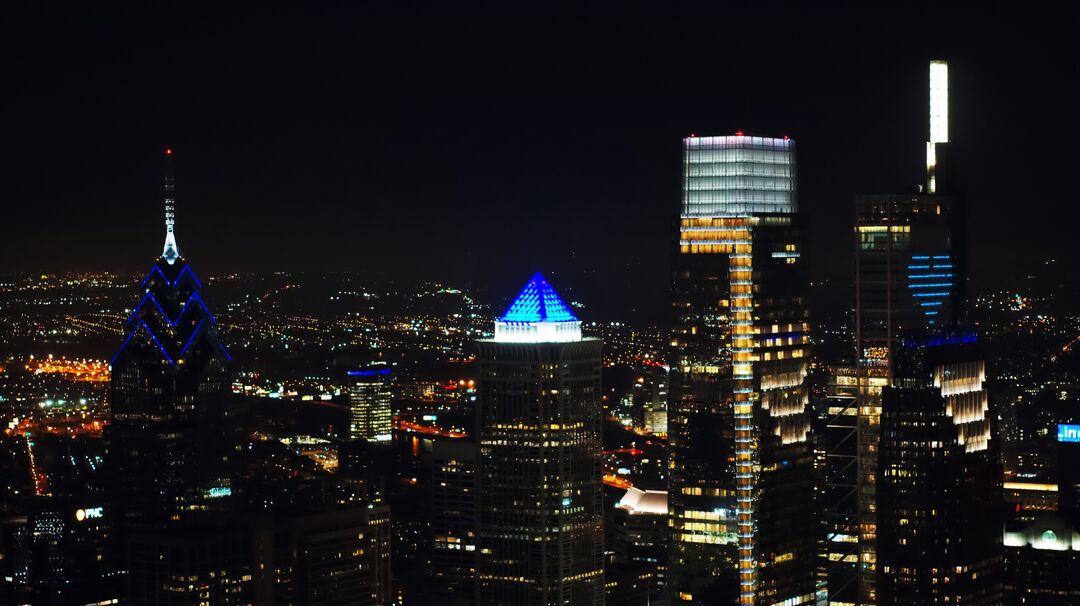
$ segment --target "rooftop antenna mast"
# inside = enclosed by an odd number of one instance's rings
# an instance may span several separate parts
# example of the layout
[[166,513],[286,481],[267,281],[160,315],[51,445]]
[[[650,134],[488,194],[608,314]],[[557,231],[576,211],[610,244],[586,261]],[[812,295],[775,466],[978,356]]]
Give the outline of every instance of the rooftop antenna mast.
[[171,266],[181,256],[174,232],[175,218],[175,189],[172,165],[173,150],[168,147],[165,152],[164,202],[165,206],[165,216],[166,234],[163,252],[161,256]]

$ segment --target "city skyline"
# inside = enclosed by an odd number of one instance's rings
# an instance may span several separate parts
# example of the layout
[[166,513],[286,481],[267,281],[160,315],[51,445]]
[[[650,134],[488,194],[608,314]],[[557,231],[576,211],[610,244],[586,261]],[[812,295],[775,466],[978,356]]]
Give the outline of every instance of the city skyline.
[[[59,15],[23,8],[13,39],[39,52],[11,73],[32,83],[2,102],[19,112],[0,154],[0,197],[16,201],[0,232],[0,605],[94,605],[621,606],[1073,606],[1080,597],[1080,321],[1070,232],[1080,213],[1065,202],[1073,115],[1049,78],[1073,72],[1059,22],[1044,28],[1038,47],[998,35],[1041,15],[926,7],[859,9],[776,5],[683,15],[616,13],[510,16],[318,6],[217,13],[212,25],[186,8],[150,7],[120,16],[77,8]],[[1027,126],[1056,125],[1030,136],[999,127],[1026,110]]]

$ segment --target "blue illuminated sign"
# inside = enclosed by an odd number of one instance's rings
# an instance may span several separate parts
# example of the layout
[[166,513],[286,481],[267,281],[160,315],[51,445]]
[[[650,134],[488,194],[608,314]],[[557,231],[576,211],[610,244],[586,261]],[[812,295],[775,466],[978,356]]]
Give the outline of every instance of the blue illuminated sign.
[[962,330],[942,330],[930,334],[924,337],[916,337],[903,339],[903,343],[905,347],[938,347],[951,345],[977,343],[978,339],[977,333]]
[[1080,443],[1080,425],[1074,424],[1059,424],[1058,429],[1057,440],[1060,442],[1071,442]]
[[347,376],[365,376],[386,375],[391,373],[391,369],[387,367],[387,368],[378,369],[374,370],[355,370],[347,371]]

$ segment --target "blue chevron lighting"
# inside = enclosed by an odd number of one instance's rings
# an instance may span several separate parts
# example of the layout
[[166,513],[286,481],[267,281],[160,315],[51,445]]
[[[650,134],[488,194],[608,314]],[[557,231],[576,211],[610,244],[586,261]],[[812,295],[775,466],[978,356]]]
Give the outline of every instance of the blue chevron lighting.
[[[143,349],[152,342],[166,363],[175,367],[186,358],[195,355],[206,355],[215,356],[219,353],[231,362],[231,357],[212,328],[218,323],[199,293],[202,285],[188,265],[181,259],[175,259],[171,264],[163,256],[152,268],[141,284],[145,292],[126,322],[127,336],[111,362],[114,366],[126,351],[134,347],[133,343],[143,343]],[[136,334],[144,330],[149,338],[135,339]]]

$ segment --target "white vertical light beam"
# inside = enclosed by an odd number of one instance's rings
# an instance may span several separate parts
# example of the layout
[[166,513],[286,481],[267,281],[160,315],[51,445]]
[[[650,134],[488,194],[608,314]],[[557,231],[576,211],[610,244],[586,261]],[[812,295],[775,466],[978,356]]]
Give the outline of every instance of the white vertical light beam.
[[930,143],[945,143],[949,142],[948,127],[948,64],[944,61],[930,61],[930,88],[929,93],[930,115]]

